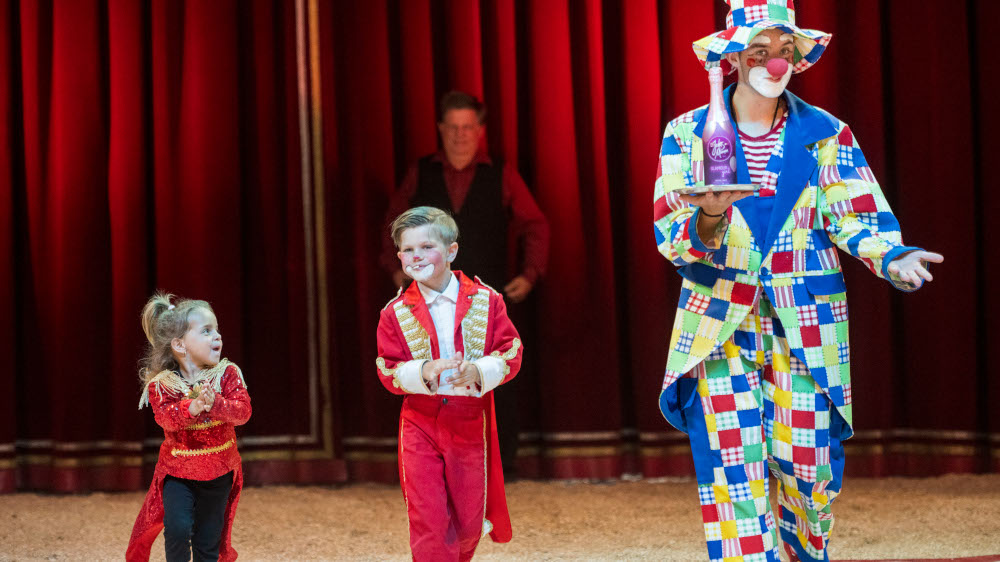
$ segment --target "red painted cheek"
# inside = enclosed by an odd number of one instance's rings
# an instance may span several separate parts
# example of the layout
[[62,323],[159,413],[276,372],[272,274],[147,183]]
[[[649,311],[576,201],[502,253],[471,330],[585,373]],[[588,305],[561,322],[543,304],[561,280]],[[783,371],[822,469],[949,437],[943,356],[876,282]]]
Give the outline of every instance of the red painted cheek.
[[[441,252],[434,250],[428,250],[430,251],[425,251],[419,254],[421,263],[426,263],[428,262],[437,264],[443,261]],[[404,267],[411,265],[416,261],[416,254],[407,254],[402,257],[402,263]]]
[[753,58],[747,60],[747,65],[749,68],[753,68],[759,65],[756,59],[751,59]]

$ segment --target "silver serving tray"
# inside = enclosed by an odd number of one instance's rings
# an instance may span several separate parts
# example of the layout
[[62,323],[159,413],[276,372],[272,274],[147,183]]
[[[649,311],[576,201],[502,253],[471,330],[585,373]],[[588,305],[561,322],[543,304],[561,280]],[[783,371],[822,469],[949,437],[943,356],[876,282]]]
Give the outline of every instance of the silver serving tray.
[[739,191],[755,191],[759,186],[755,184],[726,184],[724,185],[715,185],[695,186],[676,189],[671,191],[683,195],[693,195],[714,192]]

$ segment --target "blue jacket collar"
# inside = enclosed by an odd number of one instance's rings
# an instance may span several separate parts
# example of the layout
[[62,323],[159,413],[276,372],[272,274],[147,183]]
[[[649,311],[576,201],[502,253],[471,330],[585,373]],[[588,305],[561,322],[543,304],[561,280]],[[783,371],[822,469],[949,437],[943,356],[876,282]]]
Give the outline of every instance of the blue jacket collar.
[[[837,130],[830,116],[800,99],[800,98],[786,90],[783,95],[788,105],[789,115],[786,132],[786,147],[792,139],[798,144],[805,146],[813,144],[836,134]],[[731,102],[731,96],[736,84],[732,84],[724,90],[723,96],[728,114],[735,125]],[[701,114],[694,130],[694,135],[701,137],[704,129],[707,113],[707,108]]]
[[[759,244],[763,256],[767,255],[782,227],[816,167],[817,161],[806,147],[837,134],[835,124],[831,117],[786,90],[783,94],[788,105],[789,115],[785,133],[782,168],[778,178],[777,193],[771,216],[757,218],[756,205],[749,197],[736,202],[735,206],[741,211]],[[750,183],[749,172],[738,133],[736,137],[737,153],[737,183]],[[730,97],[736,85],[730,85],[724,92],[723,96],[728,114],[735,125]],[[703,110],[694,129],[695,136],[701,137],[708,112]],[[760,231],[766,224],[766,231]]]

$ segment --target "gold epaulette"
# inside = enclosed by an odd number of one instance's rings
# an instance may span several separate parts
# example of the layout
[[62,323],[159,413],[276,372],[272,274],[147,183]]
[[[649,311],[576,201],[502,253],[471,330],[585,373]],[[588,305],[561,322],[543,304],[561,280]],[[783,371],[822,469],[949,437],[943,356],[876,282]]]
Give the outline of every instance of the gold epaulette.
[[478,284],[488,289],[493,293],[497,295],[501,294],[495,289],[491,286],[482,281],[478,276],[474,276],[474,281]]
[[138,406],[140,410],[145,406],[149,404],[149,389],[150,385],[154,385],[158,395],[162,397],[162,392],[165,387],[169,392],[185,395],[192,389],[176,372],[169,370],[163,370],[150,379],[144,387]]
[[[154,384],[158,394],[162,399],[162,393],[164,388],[170,392],[176,393],[186,397],[192,392],[192,388],[177,372],[170,370],[163,370],[148,381],[143,390],[138,407],[140,409],[149,404],[149,385]],[[229,365],[235,367],[239,378],[244,387],[247,386],[239,367],[227,359],[222,359],[218,364],[202,372],[201,380],[205,386],[209,386],[214,390],[221,393],[221,381]]]

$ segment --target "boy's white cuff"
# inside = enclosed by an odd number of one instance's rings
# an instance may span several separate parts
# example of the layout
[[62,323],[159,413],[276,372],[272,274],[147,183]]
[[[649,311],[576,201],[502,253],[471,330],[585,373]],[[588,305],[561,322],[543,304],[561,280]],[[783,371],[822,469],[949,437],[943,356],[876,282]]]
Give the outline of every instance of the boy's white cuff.
[[422,367],[426,360],[412,360],[404,363],[397,368],[396,377],[402,389],[407,393],[431,395],[432,394],[421,375]]
[[498,386],[503,382],[504,376],[503,372],[504,364],[503,360],[498,357],[487,356],[474,361],[474,363],[481,373],[482,382],[481,394],[485,394]]

